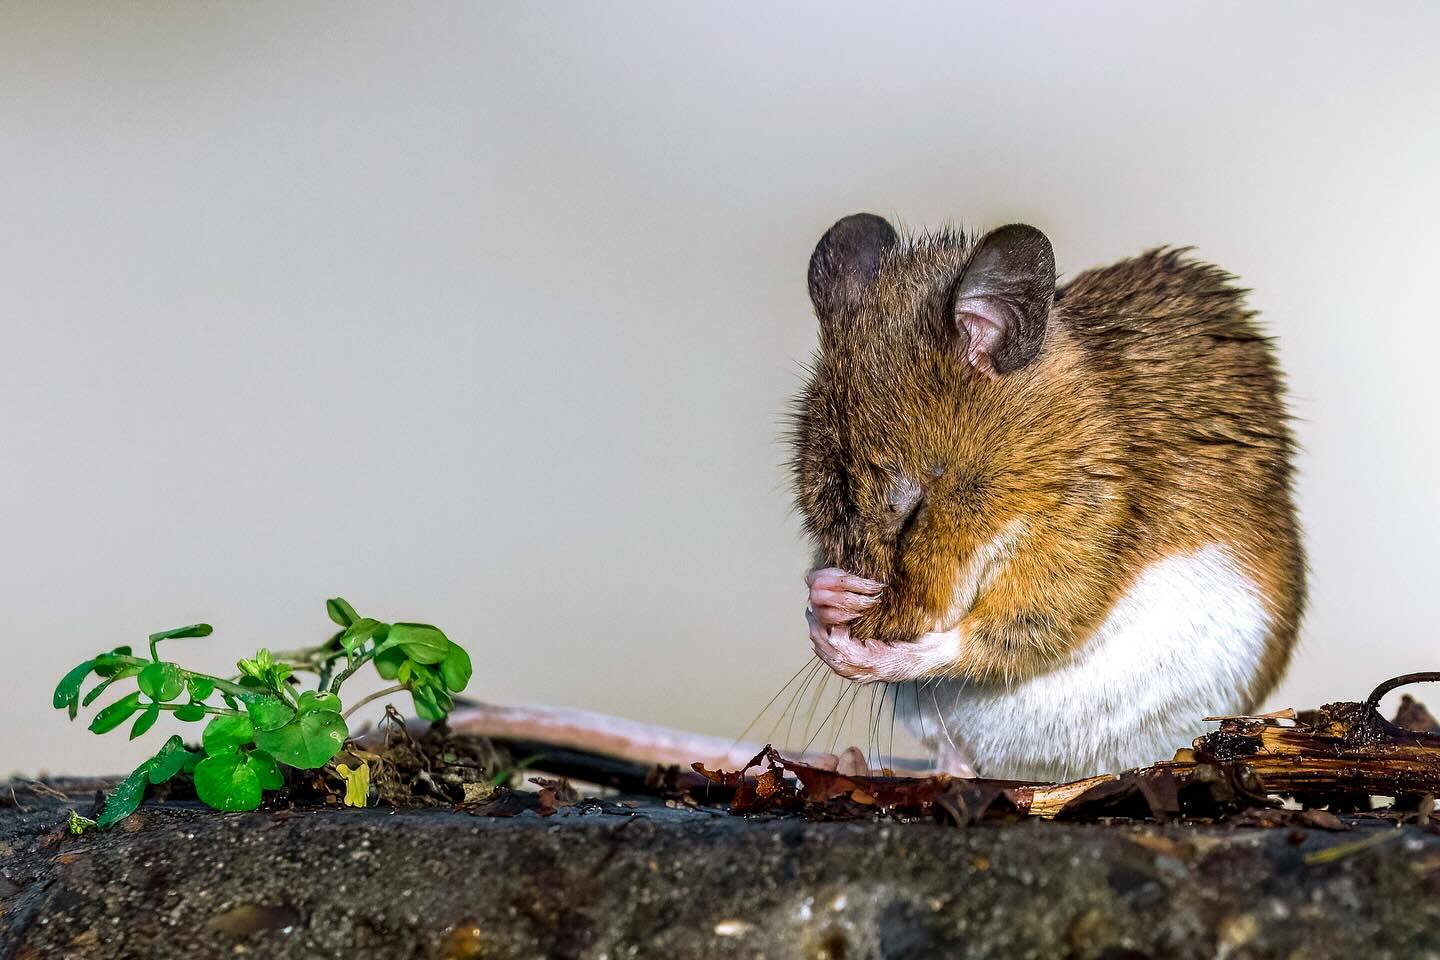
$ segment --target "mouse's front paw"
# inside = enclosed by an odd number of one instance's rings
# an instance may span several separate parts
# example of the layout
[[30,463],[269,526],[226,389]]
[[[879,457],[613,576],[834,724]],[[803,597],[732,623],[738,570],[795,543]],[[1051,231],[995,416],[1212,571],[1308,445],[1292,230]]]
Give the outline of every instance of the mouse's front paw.
[[953,633],[929,633],[909,642],[892,643],[876,640],[861,641],[852,637],[848,626],[843,624],[832,627],[822,626],[813,614],[807,611],[810,638],[816,654],[839,676],[864,683],[877,682],[903,682],[941,673],[953,663],[959,652],[958,636]]
[[815,653],[840,677],[865,683],[887,679],[878,674],[884,664],[880,649],[886,645],[877,641],[867,643],[853,639],[850,635],[849,628],[843,624],[827,627],[820,623],[812,612],[807,610],[809,634]]
[[839,568],[815,569],[805,578],[810,591],[808,610],[822,627],[833,627],[848,623],[860,617],[863,612],[879,600],[884,584],[851,574]]

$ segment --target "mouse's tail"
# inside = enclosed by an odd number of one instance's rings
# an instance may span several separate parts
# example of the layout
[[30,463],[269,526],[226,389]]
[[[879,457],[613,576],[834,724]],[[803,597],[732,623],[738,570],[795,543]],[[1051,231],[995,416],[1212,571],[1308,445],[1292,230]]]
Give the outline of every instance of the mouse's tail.
[[[508,746],[520,758],[533,755],[535,768],[613,786],[633,788],[649,783],[653,768],[676,766],[687,775],[696,761],[711,770],[736,771],[746,769],[766,745],[705,735],[576,708],[536,705],[506,706],[463,700],[447,718],[447,726],[458,734],[485,737]],[[789,759],[846,772],[846,758],[811,751],[785,752]],[[889,771],[897,775],[920,776],[937,772],[932,765],[916,759],[893,760]],[[851,763],[864,764],[859,752],[852,749]],[[868,772],[861,768],[849,772]]]
[[695,761],[711,769],[740,770],[761,750],[763,745],[724,739],[626,719],[583,709],[538,705],[505,706],[468,701],[458,704],[446,722],[456,733],[540,746],[547,746],[617,758],[644,765],[676,765],[688,770]]

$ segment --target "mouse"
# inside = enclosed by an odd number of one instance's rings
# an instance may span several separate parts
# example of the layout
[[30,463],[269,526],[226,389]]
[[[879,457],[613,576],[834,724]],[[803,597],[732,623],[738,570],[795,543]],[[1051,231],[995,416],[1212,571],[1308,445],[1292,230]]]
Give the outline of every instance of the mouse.
[[1293,494],[1295,443],[1276,351],[1234,276],[1180,248],[1162,247],[1059,281],[1053,244],[1039,228],[1018,222],[985,232],[899,230],[878,214],[845,216],[824,232],[809,260],[808,290],[818,324],[818,346],[793,406],[790,469],[796,507],[813,550],[805,614],[812,651],[840,678],[883,687],[890,706],[944,773],[1034,781],[1069,780],[1161,761],[1206,731],[1206,717],[1249,715],[1276,685],[1293,652],[1304,607],[1306,566]]

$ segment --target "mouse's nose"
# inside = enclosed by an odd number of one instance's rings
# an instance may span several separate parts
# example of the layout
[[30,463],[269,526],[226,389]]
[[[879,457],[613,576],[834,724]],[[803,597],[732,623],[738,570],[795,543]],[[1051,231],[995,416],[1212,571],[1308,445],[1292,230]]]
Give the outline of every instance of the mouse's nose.
[[886,516],[892,529],[897,532],[902,529],[919,508],[923,499],[923,490],[917,482],[906,476],[898,476],[893,479],[886,496]]

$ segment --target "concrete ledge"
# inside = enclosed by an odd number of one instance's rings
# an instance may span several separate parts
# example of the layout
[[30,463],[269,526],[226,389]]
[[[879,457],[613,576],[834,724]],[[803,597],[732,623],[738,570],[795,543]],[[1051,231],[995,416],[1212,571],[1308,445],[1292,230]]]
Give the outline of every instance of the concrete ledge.
[[221,815],[186,804],[149,805],[109,834],[60,835],[65,806],[20,795],[27,810],[0,810],[0,957],[11,958],[388,958],[863,958],[938,957],[1213,958],[1440,957],[1440,837],[1431,828],[1362,824],[1347,832],[1035,823],[957,828],[931,824],[813,823],[787,818],[744,819],[641,801],[634,809],[611,803],[566,808],[553,817],[480,818],[453,812],[334,811]]

